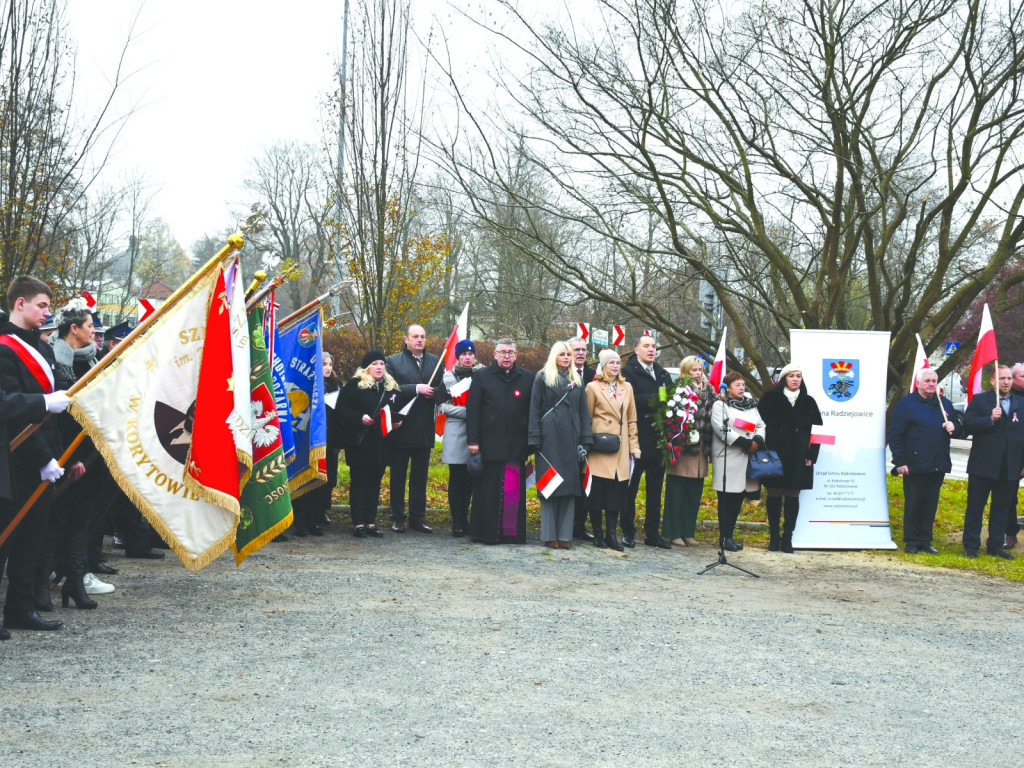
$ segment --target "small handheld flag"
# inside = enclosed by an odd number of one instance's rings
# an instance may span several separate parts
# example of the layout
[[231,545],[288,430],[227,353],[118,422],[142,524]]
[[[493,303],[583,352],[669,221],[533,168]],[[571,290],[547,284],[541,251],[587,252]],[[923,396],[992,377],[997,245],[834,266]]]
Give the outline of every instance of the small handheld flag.
[[737,417],[733,422],[733,424],[737,429],[751,433],[755,432],[756,428],[756,424]]
[[818,425],[812,425],[811,428],[810,445],[835,445],[836,437],[834,434],[827,434],[824,426]]
[[545,498],[549,498],[554,492],[564,481],[561,475],[556,471],[554,467],[549,467],[549,469],[541,476],[537,482],[537,489]]
[[380,412],[380,423],[382,435],[386,437],[394,429],[390,405],[386,405]]
[[592,485],[592,474],[588,463],[586,467],[583,486],[584,494],[589,497],[591,491]]

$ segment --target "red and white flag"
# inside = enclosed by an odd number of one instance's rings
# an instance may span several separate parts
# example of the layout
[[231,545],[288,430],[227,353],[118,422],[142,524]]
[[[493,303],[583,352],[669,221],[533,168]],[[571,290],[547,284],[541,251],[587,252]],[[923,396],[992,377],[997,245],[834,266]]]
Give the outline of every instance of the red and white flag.
[[590,468],[588,463],[585,472],[583,486],[584,494],[589,497],[591,491],[592,485],[592,480],[593,480]]
[[552,465],[537,481],[537,490],[546,498],[550,498],[551,494],[565,481]]
[[811,430],[810,445],[835,445],[836,437],[834,434],[828,434],[825,427],[821,425],[812,425]]
[[916,333],[917,345],[917,353],[915,358],[910,389],[911,393],[917,390],[917,378],[921,370],[930,369],[930,363],[927,355],[925,352],[920,335]]
[[756,431],[756,424],[738,417],[733,420],[733,425],[738,429],[746,432],[753,433]]
[[380,424],[382,435],[386,437],[394,429],[390,405],[385,405],[380,412]]
[[[469,302],[467,302],[446,342],[444,350],[445,370],[449,371],[453,370],[456,360],[455,350],[458,342],[469,337],[468,324],[468,312]],[[435,420],[435,436],[438,440],[443,437],[446,420],[446,414],[439,413]]]
[[458,381],[453,387],[448,390],[453,404],[463,406],[467,405],[469,391],[472,383],[472,378],[468,376]]
[[722,338],[708,378],[709,383],[713,391],[717,393],[722,383],[725,374],[727,329],[723,326]]
[[85,290],[81,290],[80,293],[84,298],[86,302],[88,308],[90,312],[94,311],[98,302],[96,300],[89,291]]
[[967,396],[969,404],[971,399],[982,391],[982,378],[985,365],[998,361],[998,354],[995,335],[988,305],[984,303],[978,342],[972,360]]

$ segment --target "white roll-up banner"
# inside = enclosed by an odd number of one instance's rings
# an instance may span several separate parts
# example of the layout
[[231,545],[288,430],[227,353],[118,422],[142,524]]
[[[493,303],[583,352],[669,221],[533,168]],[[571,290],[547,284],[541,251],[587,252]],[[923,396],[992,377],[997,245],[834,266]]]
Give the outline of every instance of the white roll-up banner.
[[814,488],[800,493],[800,511],[793,539],[794,548],[817,549],[897,549],[891,538],[886,479],[886,382],[890,334],[885,332],[792,329],[791,333],[791,360],[801,366],[808,393],[817,401],[825,426],[815,429],[811,439],[822,446],[814,470]]

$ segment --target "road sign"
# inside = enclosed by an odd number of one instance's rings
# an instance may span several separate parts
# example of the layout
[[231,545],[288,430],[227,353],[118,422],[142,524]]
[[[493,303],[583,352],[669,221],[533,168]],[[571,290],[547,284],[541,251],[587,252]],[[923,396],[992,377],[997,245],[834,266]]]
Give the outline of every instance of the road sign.
[[591,335],[593,344],[596,345],[607,346],[609,342],[609,335],[608,331],[598,329],[593,330]]
[[589,341],[591,336],[590,323],[578,322],[577,325],[577,338],[581,339],[584,341]]
[[621,345],[625,342],[624,326],[620,325],[613,325],[611,333],[611,346],[617,346]]
[[945,350],[945,356],[949,357],[953,355],[959,347],[961,343],[957,342],[950,341],[946,343]]

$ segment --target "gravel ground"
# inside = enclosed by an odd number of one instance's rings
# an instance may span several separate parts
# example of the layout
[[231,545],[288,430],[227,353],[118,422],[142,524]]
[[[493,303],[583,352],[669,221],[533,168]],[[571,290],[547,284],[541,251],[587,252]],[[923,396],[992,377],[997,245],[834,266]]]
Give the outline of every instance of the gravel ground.
[[97,611],[56,610],[67,626],[59,633],[17,633],[0,647],[0,764],[5,768],[55,766],[664,766],[695,765],[763,766],[1022,765],[1015,737],[1023,679],[1015,656],[1024,643],[1020,585],[905,564],[884,553],[801,553],[789,556],[752,548],[729,558],[761,574],[758,580],[723,566],[702,577],[696,572],[717,557],[711,546],[671,552],[642,547],[622,555],[587,545],[556,553],[538,544],[490,547],[436,532],[358,541],[337,521],[324,537],[271,545],[236,569],[228,556],[195,575],[170,558],[160,562],[112,559],[122,570]]

